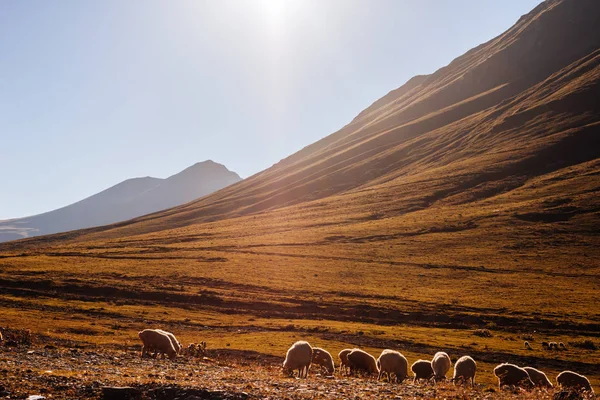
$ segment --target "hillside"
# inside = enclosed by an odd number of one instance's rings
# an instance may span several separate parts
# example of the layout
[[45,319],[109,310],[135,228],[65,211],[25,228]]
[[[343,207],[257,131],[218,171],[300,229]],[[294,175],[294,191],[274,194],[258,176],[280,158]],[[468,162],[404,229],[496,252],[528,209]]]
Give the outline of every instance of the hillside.
[[[277,368],[290,344],[301,338],[335,353],[346,347],[363,347],[377,356],[385,347],[399,350],[412,362],[444,349],[455,360],[466,353],[478,360],[478,394],[458,398],[496,398],[492,370],[497,363],[509,362],[541,368],[551,377],[568,368],[587,375],[597,390],[600,383],[598,356],[600,265],[600,35],[600,2],[589,0],[550,0],[539,5],[504,33],[466,53],[431,75],[417,76],[373,103],[342,129],[249,178],[187,204],[113,225],[0,244],[0,301],[7,324],[22,326],[54,340],[120,350],[130,356],[138,347],[136,332],[147,326],[162,326],[177,333],[183,343],[206,341],[219,361],[234,354],[249,358],[241,366]],[[567,351],[544,351],[541,341],[565,342]],[[49,312],[53,317],[50,328],[37,321]],[[402,384],[397,394],[409,393],[413,386]],[[315,379],[311,383],[327,389],[327,381]],[[301,381],[289,384],[298,392],[305,386]],[[239,385],[255,385],[251,377]],[[524,347],[524,339],[533,345],[532,351]],[[499,397],[519,398],[518,392]],[[551,398],[551,392],[532,397]],[[336,375],[335,384],[347,378]]]
[[29,217],[0,221],[0,242],[85,228],[99,226],[130,219],[136,217],[182,204],[211,193],[238,181],[241,179],[237,174],[228,170],[225,166],[208,160],[194,165],[170,177],[163,179],[149,177],[128,179],[101,192],[75,203],[56,210]]

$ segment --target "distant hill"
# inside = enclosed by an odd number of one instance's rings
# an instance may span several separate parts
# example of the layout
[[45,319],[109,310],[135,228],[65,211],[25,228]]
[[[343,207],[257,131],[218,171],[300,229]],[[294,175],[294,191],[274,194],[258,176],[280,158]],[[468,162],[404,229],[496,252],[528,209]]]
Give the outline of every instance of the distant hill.
[[129,179],[78,202],[56,210],[33,216],[22,218],[0,221],[0,242],[8,241],[30,237],[104,225],[129,219],[179,205],[209,194],[241,180],[239,176],[222,165],[209,160],[197,163],[190,167],[165,179],[149,177]]

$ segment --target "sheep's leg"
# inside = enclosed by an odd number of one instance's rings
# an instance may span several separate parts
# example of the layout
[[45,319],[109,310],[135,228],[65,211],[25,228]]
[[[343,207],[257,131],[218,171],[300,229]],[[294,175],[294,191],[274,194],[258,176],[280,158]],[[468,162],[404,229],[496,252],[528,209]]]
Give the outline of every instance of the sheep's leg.
[[141,357],[142,359],[147,351],[146,345],[143,345],[142,348]]

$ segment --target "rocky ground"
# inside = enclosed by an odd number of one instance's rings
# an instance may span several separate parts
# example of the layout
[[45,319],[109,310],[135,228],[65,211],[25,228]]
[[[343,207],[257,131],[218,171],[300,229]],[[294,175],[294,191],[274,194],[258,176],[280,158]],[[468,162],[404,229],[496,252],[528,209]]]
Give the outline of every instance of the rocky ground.
[[[284,377],[277,359],[259,354],[213,351],[203,358],[179,357],[173,361],[166,359],[140,358],[139,349],[132,348],[112,349],[78,346],[63,346],[59,344],[28,344],[24,343],[5,343],[0,348],[0,399],[131,399],[182,400],[215,399],[356,399],[473,399],[522,398],[533,399],[572,398],[558,392],[545,392],[499,391],[495,388],[478,385],[474,388],[455,387],[451,384],[417,384],[407,381],[401,384],[392,384],[362,377],[328,376],[313,368],[308,380]],[[117,390],[115,396],[110,387],[129,387],[130,397],[123,395],[123,390]]]

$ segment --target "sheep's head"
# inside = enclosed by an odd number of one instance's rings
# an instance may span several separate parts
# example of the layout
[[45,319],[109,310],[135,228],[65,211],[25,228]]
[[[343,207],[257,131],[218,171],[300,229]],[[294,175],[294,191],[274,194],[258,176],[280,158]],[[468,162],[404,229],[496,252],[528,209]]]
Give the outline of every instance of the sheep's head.
[[333,375],[335,370],[335,366],[333,360],[329,358],[325,364],[325,367],[328,373],[328,374]]
[[285,361],[282,366],[282,371],[283,375],[287,376],[288,377],[293,375],[293,369],[286,365]]
[[530,389],[534,388],[535,384],[533,382],[530,378],[524,378],[520,383],[520,385],[528,389]]

